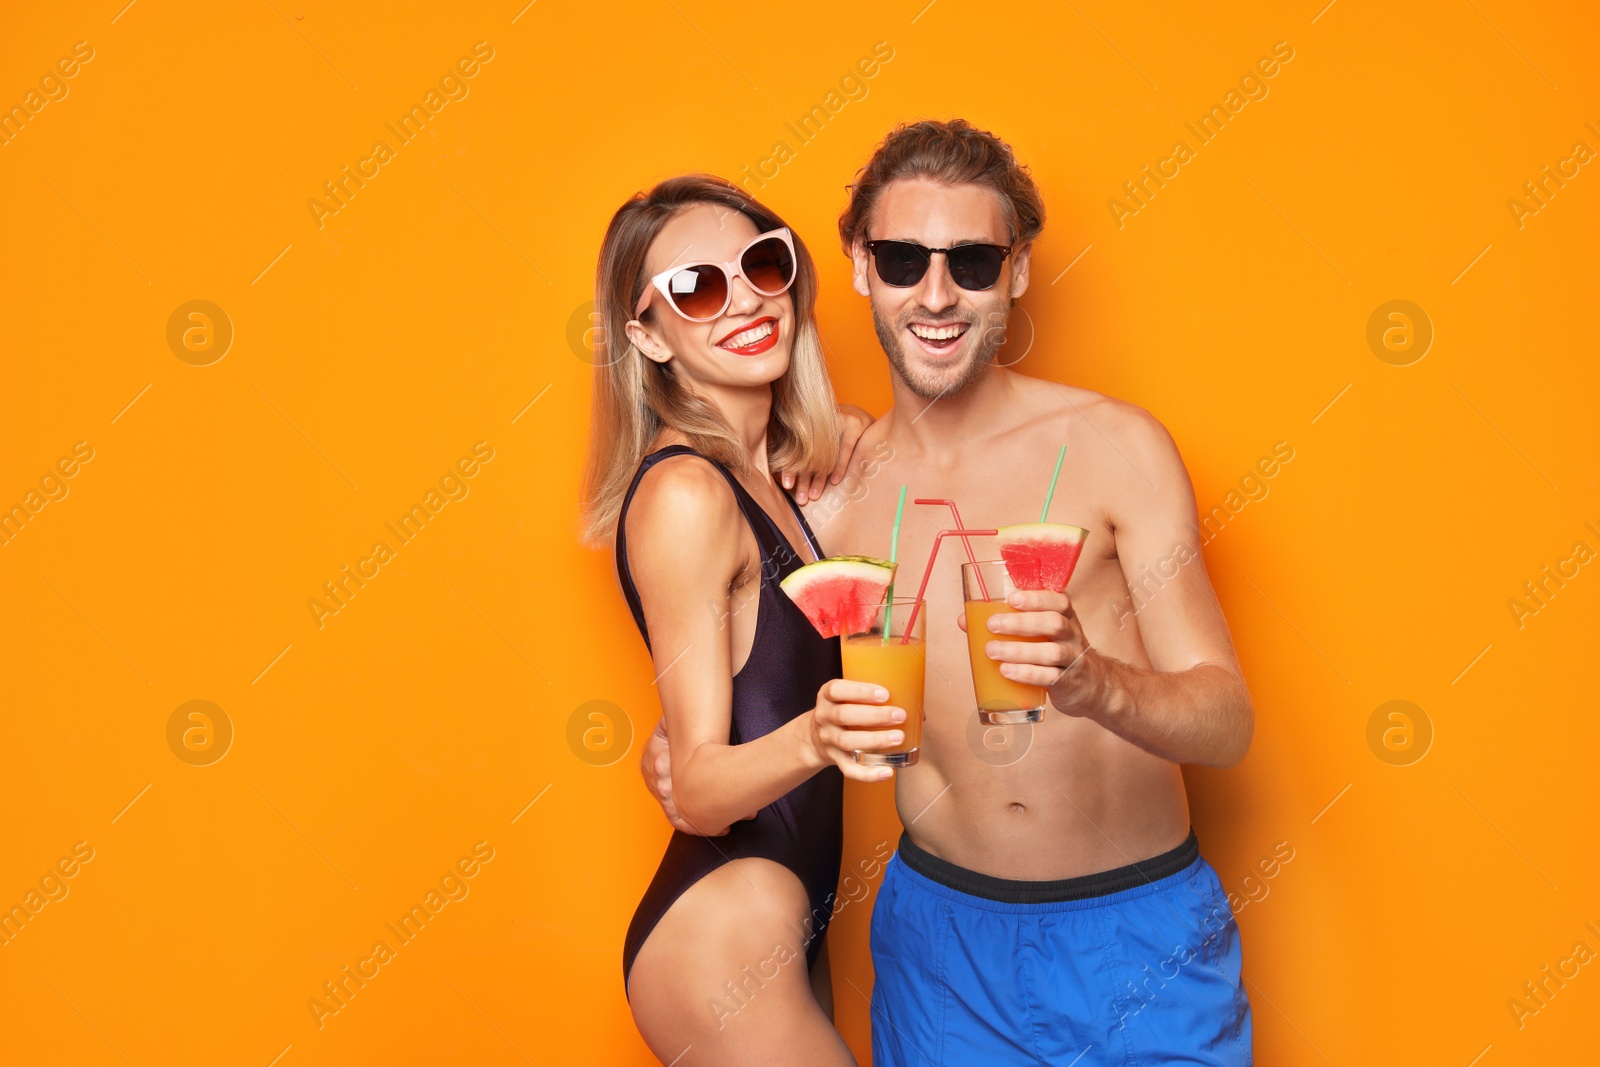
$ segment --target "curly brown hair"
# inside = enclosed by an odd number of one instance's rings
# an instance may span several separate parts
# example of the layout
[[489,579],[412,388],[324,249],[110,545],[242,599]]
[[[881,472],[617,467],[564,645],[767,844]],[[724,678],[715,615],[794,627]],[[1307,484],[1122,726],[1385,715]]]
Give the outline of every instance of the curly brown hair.
[[1015,246],[1035,239],[1043,229],[1045,214],[1042,197],[1027,168],[1016,160],[1013,150],[1004,140],[959,118],[947,121],[927,120],[902,124],[889,133],[849,186],[850,200],[837,225],[845,255],[851,255],[855,241],[865,239],[871,212],[884,187],[899,179],[926,178],[947,184],[973,183],[989,186],[999,193],[1005,204],[1011,241]]

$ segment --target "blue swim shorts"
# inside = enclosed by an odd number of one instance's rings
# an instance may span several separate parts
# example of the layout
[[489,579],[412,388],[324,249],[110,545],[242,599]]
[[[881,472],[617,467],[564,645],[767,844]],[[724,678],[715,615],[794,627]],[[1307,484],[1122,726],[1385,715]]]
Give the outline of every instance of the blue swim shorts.
[[1057,1067],[1152,1064],[1248,1065],[1252,1063],[1251,1011],[1242,982],[1239,932],[1220,882],[1192,833],[1173,851],[1108,872],[1054,881],[1023,881],[995,878],[956,866],[917,847],[905,834],[888,865],[871,920],[871,948],[877,977],[871,1003],[874,1067],[1053,1065]]

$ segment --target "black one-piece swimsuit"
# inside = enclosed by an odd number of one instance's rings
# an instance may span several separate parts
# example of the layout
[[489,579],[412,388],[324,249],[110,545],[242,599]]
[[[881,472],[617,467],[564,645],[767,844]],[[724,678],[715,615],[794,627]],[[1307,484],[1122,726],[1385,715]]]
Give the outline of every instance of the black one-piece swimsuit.
[[[808,895],[812,915],[797,932],[806,942],[808,966],[814,965],[837,887],[841,860],[843,775],[831,765],[763,808],[751,819],[736,822],[724,837],[702,837],[674,831],[660,865],[633,916],[625,938],[623,961],[625,987],[637,952],[665,912],[694,883],[733,858],[760,857],[780,863],[798,876]],[[762,565],[754,639],[746,664],[732,678],[732,709],[729,744],[739,744],[763,736],[813,707],[821,685],[842,675],[839,640],[821,638],[802,612],[779,587],[779,581],[803,564],[775,523],[725,466],[704,456],[729,483],[760,548]],[[672,455],[699,454],[685,445],[671,445],[644,457],[624,500],[617,524],[616,559],[622,590],[648,648],[649,638],[641,603],[628,570],[624,530],[626,512],[641,478],[655,463]],[[815,537],[793,500],[789,502],[817,558],[822,558]]]

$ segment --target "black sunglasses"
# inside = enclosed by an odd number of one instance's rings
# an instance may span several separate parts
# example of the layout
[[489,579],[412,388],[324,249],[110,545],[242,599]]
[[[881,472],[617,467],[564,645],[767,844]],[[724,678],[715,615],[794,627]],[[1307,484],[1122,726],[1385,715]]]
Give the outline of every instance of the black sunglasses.
[[980,243],[964,244],[948,248],[930,248],[911,242],[888,240],[865,241],[865,246],[873,256],[878,276],[887,285],[903,288],[917,285],[928,271],[934,254],[945,254],[952,279],[961,289],[972,291],[989,290],[999,278],[1003,263],[1012,251],[1011,247]]

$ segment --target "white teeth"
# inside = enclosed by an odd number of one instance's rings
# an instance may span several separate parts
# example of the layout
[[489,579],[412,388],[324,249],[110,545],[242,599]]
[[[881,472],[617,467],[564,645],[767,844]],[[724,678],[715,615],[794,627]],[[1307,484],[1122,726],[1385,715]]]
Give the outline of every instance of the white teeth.
[[722,347],[731,348],[743,348],[755,343],[769,336],[775,330],[776,322],[769,321],[760,325],[741,332],[720,343]]
[[913,333],[920,338],[927,340],[945,340],[959,337],[967,328],[966,324],[958,324],[951,326],[936,328],[914,323],[909,326]]

